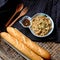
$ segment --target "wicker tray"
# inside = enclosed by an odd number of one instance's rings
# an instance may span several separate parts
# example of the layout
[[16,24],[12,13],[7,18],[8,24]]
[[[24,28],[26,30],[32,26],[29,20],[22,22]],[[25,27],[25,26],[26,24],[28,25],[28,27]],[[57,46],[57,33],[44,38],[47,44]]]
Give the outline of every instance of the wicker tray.
[[[0,58],[4,58],[1,60],[5,59],[3,60],[27,60],[25,58],[18,53],[10,46],[3,41],[1,41],[0,44]],[[45,43],[39,42],[35,42],[46,49],[50,52],[51,56],[51,60],[60,60],[60,44],[59,43],[49,42],[43,42]]]

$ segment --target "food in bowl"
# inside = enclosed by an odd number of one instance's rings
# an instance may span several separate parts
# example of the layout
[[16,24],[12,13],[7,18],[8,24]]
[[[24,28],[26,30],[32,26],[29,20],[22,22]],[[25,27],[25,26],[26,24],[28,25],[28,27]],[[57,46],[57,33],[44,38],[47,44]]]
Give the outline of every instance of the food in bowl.
[[31,26],[31,20],[30,22],[31,18],[28,16],[26,16],[22,18],[23,19],[18,22],[25,28],[29,28],[30,24]]
[[44,36],[52,29],[52,25],[50,19],[46,17],[48,16],[42,16],[39,15],[35,16],[33,19],[32,17],[32,22],[31,29],[34,33],[36,35],[40,36]]
[[49,36],[52,32],[54,28],[54,23],[51,17],[44,13],[38,13],[36,14],[32,17],[26,16],[22,18],[23,19],[18,22],[25,28],[29,28],[32,34],[37,37],[45,37]]
[[23,20],[22,23],[24,26],[29,26],[30,24],[30,22],[27,18]]

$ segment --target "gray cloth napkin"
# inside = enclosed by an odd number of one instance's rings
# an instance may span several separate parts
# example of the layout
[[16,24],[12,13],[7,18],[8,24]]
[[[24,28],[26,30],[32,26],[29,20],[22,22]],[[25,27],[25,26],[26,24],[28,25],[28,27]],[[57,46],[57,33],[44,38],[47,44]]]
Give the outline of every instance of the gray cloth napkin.
[[5,3],[9,0],[0,0],[0,9]]

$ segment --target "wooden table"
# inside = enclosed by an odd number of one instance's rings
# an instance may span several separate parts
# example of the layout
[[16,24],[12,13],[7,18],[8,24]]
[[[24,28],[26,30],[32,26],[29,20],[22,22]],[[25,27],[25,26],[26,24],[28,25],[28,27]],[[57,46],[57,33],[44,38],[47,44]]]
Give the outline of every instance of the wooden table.
[[[3,41],[1,41],[0,44],[0,60],[27,60],[23,57],[13,49],[13,48]],[[60,43],[48,42],[43,42],[45,43],[39,42],[35,42],[46,49],[50,52],[51,56],[51,60],[60,60]]]

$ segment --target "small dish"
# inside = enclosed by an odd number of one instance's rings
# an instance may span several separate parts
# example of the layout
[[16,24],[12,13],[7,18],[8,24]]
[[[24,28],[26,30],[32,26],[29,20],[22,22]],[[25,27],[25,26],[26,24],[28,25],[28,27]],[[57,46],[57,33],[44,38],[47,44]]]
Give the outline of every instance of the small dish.
[[18,22],[25,28],[29,28],[31,25],[31,17],[27,16],[25,16],[22,18],[23,19]]
[[[19,21],[21,25],[25,28],[29,28],[32,34],[37,37],[45,37],[49,36],[52,32],[54,28],[54,23],[51,17],[48,15],[44,13],[39,13],[35,14],[32,18],[28,16],[23,17],[21,21]],[[48,19],[49,19],[50,23],[51,23],[51,28],[48,33],[43,36],[38,35],[34,32],[36,31],[33,31],[33,29],[31,27],[33,23],[32,22],[33,20],[32,19],[38,16],[44,16]],[[26,19],[28,19],[30,21],[30,25],[28,26],[24,26],[22,22]],[[48,21],[48,20],[47,20],[47,21]]]

